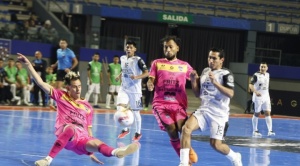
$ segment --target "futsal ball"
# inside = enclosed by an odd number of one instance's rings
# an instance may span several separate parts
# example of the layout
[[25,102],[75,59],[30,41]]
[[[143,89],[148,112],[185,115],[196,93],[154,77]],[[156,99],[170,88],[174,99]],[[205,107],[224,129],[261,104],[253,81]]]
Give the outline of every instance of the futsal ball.
[[131,110],[125,109],[127,110],[116,111],[114,115],[114,118],[115,122],[119,123],[122,126],[128,127],[132,125],[134,120],[134,116]]

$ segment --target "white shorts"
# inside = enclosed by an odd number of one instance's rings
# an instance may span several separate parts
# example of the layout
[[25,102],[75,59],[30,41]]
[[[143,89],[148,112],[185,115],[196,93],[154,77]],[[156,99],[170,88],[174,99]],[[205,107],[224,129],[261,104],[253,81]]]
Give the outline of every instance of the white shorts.
[[270,100],[257,100],[255,101],[254,102],[254,109],[255,113],[258,113],[262,111],[271,111],[271,104]]
[[117,97],[117,105],[120,104],[129,104],[130,108],[134,111],[138,111],[143,109],[142,100],[142,94],[136,93],[127,93],[120,89],[120,90]]
[[201,131],[206,131],[204,130],[210,129],[210,138],[213,138],[218,140],[222,140],[224,132],[225,124],[228,120],[228,117],[219,117],[215,116],[210,113],[205,111],[206,110],[197,109],[193,114],[193,116],[197,119],[199,127]]
[[93,83],[90,85],[88,85],[88,93],[93,93],[91,92],[98,94],[100,94],[100,83]]
[[120,85],[110,85],[109,88],[109,92],[112,93],[118,93],[120,88]]

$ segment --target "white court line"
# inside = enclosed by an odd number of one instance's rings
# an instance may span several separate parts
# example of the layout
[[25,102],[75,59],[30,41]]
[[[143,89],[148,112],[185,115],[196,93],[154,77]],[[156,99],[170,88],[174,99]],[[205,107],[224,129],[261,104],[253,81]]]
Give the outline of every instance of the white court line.
[[24,161],[25,160],[21,160],[23,164],[28,165],[26,166],[31,166]]

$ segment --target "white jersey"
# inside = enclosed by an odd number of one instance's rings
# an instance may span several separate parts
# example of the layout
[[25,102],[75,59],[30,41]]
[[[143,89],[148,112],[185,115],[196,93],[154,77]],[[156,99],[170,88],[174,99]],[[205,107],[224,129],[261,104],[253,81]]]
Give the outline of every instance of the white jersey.
[[129,77],[133,75],[136,76],[140,75],[144,72],[142,71],[148,70],[146,65],[142,59],[138,56],[134,56],[129,58],[128,57],[127,55],[124,55],[120,57],[122,73],[121,80],[122,78],[121,89],[127,93],[138,93],[142,94],[142,86],[141,88],[142,82],[141,84],[142,79],[137,79],[133,80]]
[[221,117],[227,117],[229,114],[230,107],[229,106],[230,102],[230,98],[221,92],[212,84],[211,80],[208,75],[210,71],[212,71],[216,79],[217,82],[226,87],[232,89],[234,88],[234,79],[233,75],[230,70],[224,68],[216,70],[213,70],[213,71],[209,68],[205,68],[202,73],[200,79],[200,92],[201,104],[200,109],[202,109],[207,112],[209,112],[213,115]]
[[253,94],[252,100],[254,101],[259,100],[269,100],[270,96],[269,95],[269,85],[270,77],[269,73],[266,72],[265,74],[259,73],[261,72],[256,72],[251,79],[251,81],[250,83],[255,87],[253,88],[261,94],[261,95],[259,98],[257,95]]

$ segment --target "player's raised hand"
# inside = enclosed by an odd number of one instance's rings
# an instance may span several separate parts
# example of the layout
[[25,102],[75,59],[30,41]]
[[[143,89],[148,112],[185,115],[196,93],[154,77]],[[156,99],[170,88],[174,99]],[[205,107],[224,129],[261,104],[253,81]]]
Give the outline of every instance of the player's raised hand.
[[17,53],[18,57],[18,61],[20,61],[22,63],[26,64],[30,64],[30,61],[22,54],[21,53]]

